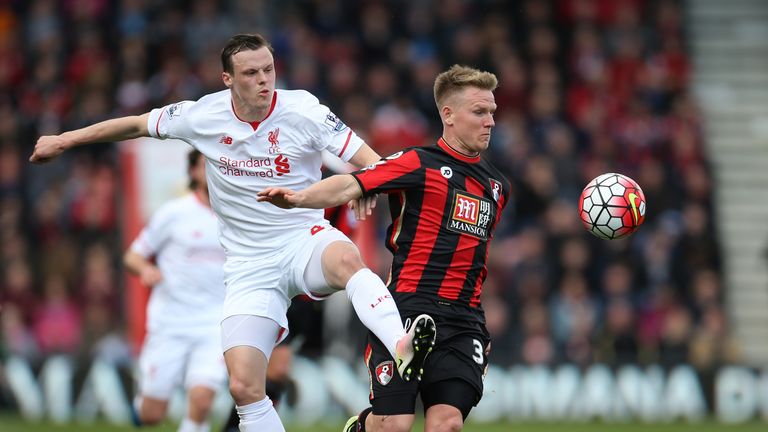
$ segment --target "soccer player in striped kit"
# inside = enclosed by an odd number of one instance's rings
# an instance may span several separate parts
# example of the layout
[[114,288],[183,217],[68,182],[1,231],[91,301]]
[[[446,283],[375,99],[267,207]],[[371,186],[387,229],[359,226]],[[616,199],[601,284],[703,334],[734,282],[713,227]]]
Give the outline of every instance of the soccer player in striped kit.
[[407,148],[352,174],[332,176],[306,189],[297,191],[281,188],[269,188],[259,193],[259,199],[283,208],[320,208],[333,206],[375,193],[388,193],[392,222],[387,233],[387,246],[394,255],[388,285],[406,322],[425,312],[433,317],[437,327],[437,338],[434,348],[425,361],[425,371],[421,381],[406,381],[392,372],[392,363],[380,341],[370,333],[365,355],[371,378],[371,407],[349,420],[344,428],[344,432],[375,431],[410,431],[414,421],[416,398],[420,392],[426,413],[425,431],[460,431],[466,417],[482,396],[484,375],[490,349],[490,341],[480,300],[482,285],[487,273],[486,262],[493,233],[510,195],[510,183],[497,168],[480,156],[488,146],[496,108],[493,92],[497,85],[497,78],[491,73],[457,65],[438,75],[434,87],[434,95],[443,125],[443,135],[434,146]]

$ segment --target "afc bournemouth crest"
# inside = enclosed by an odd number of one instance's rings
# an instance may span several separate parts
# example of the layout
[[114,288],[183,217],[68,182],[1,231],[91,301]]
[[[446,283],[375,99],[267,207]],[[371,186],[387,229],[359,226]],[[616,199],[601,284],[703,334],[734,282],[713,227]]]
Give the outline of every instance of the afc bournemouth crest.
[[500,181],[490,178],[489,177],[489,181],[491,185],[491,189],[493,197],[496,202],[498,202],[501,196],[502,192],[502,185]]
[[386,386],[390,382],[393,377],[394,361],[390,360],[378,364],[375,369],[376,379],[381,385]]

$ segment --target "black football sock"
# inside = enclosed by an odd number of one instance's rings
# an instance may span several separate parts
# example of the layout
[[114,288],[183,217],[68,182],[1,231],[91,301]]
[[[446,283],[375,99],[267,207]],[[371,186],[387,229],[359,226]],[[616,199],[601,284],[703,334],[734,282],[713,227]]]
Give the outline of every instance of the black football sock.
[[362,410],[358,416],[357,424],[358,424],[357,432],[364,432],[366,431],[365,426],[365,422],[368,416],[372,411],[372,407],[368,407],[363,410]]

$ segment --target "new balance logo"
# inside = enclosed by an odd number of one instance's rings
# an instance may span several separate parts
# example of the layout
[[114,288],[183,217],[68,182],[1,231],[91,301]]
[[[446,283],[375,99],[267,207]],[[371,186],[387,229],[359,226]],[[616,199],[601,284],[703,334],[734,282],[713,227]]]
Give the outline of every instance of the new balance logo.
[[230,145],[233,143],[233,138],[227,135],[223,135],[220,139],[219,143],[221,144]]

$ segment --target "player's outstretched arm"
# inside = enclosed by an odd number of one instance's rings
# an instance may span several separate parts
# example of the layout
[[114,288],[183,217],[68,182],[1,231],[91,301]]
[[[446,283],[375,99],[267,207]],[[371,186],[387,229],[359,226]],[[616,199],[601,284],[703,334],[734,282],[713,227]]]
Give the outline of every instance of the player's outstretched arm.
[[130,272],[139,277],[141,281],[144,285],[152,287],[153,286],[162,280],[162,274],[156,265],[151,262],[142,255],[131,250],[128,250],[124,255],[123,260],[125,268]]
[[358,150],[349,160],[350,163],[358,168],[362,168],[375,163],[381,159],[381,156],[372,149],[366,144],[364,143]]
[[362,191],[352,175],[346,174],[331,176],[301,191],[295,191],[285,188],[267,188],[257,193],[257,202],[269,202],[279,207],[288,209],[295,207],[321,209],[345,204],[362,196]]
[[[365,220],[367,216],[370,216],[377,203],[378,196],[377,194],[359,198],[351,201],[348,204],[353,211],[357,220]],[[378,153],[373,150],[368,145],[364,143],[349,161],[356,167],[361,168],[378,162],[381,158]]]
[[53,136],[41,136],[38,140],[29,161],[33,163],[45,163],[55,158],[69,148],[79,145],[95,143],[120,141],[149,135],[147,124],[149,113],[138,116],[130,116],[107,120],[83,128]]
[[297,196],[297,192],[287,188],[277,187],[269,187],[257,193],[257,202],[267,202],[280,208],[287,209],[295,208],[302,200],[301,196]]

